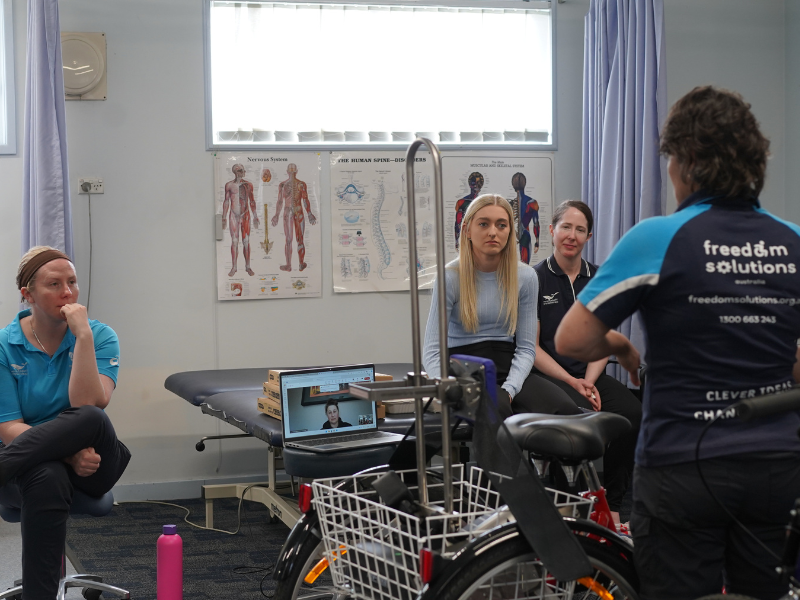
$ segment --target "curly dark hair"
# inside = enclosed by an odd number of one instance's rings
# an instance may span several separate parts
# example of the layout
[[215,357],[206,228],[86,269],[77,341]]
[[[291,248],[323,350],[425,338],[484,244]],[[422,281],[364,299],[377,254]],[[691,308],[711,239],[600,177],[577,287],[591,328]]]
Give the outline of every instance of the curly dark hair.
[[581,201],[575,200],[565,200],[558,205],[555,210],[552,217],[551,223],[554,228],[564,216],[566,212],[569,208],[575,208],[584,214],[587,221],[588,233],[592,233],[593,227],[593,216],[591,210],[588,205]]
[[765,180],[766,163],[770,141],[761,133],[757,120],[740,94],[711,86],[695,87],[672,106],[661,136],[660,152],[677,160],[683,182],[696,184],[697,189],[707,189],[728,197],[741,197],[758,196],[763,188]]

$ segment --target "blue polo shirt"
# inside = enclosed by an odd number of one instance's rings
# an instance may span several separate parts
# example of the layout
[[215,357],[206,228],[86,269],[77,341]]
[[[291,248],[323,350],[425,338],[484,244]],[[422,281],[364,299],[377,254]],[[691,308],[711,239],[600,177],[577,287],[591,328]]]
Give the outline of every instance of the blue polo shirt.
[[786,389],[793,384],[792,373],[800,330],[800,227],[769,215],[754,198],[721,198],[702,190],[687,198],[672,216],[649,218],[628,231],[577,299],[611,329],[637,310],[641,310],[647,338],[648,377],[643,404],[643,419],[636,452],[636,463],[648,467],[694,461],[696,444],[706,422],[721,415],[702,440],[701,457],[707,458],[763,451],[800,451],[798,436],[800,416],[793,413],[742,423],[728,407],[740,399]]
[[[20,319],[30,315],[30,309],[19,313],[12,323],[0,331],[0,423],[21,418],[26,424],[34,426],[51,420],[64,410],[70,407],[68,388],[76,339],[69,329],[58,349],[52,357],[30,343],[21,330]],[[113,329],[95,320],[89,320],[93,335],[98,372],[109,377],[116,383],[119,361],[119,345],[117,336]]]

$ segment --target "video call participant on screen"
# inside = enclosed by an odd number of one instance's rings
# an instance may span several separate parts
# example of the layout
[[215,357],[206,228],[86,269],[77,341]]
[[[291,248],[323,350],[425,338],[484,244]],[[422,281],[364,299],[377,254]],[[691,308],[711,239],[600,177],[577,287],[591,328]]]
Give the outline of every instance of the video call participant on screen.
[[351,424],[341,420],[339,412],[338,401],[332,399],[327,401],[325,408],[326,415],[328,419],[323,425],[321,429],[325,430],[337,428],[352,427]]

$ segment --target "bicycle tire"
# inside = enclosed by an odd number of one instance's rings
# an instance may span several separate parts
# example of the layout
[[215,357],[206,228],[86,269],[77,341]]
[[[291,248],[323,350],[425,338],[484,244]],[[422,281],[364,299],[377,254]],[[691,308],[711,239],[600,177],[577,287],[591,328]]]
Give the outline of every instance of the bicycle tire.
[[[440,596],[440,600],[470,600],[493,599],[536,600],[569,598],[577,600],[594,600],[603,597],[599,592],[609,592],[615,600],[639,600],[638,581],[633,566],[605,546],[594,540],[584,537],[578,538],[585,551],[594,570],[592,577],[583,583],[573,582],[560,582],[549,576],[535,552],[521,535],[499,543],[482,553],[464,567],[463,573],[445,593]],[[593,591],[591,585],[602,586]]]
[[318,538],[312,538],[305,542],[298,553],[298,559],[286,578],[277,583],[273,596],[274,600],[301,600],[305,598],[310,598],[322,600],[343,600],[346,596],[338,595],[333,586],[332,577],[328,568],[313,585],[305,584],[303,580],[308,572],[314,567],[323,556],[324,552],[324,544]]

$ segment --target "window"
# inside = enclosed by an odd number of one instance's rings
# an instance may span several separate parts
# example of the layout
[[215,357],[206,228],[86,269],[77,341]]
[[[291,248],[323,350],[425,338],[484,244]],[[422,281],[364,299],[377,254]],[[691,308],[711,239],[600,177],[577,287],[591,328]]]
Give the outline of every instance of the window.
[[207,0],[206,56],[208,147],[279,147],[302,144],[345,148],[356,145],[405,147],[419,132],[439,143],[459,146],[547,149],[555,148],[553,97],[553,19],[551,3],[495,0],[434,0],[323,2],[239,2]]
[[0,0],[0,149],[0,154],[16,154],[16,122],[14,72],[13,32],[12,5],[12,0]]

